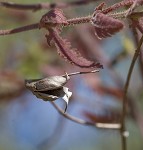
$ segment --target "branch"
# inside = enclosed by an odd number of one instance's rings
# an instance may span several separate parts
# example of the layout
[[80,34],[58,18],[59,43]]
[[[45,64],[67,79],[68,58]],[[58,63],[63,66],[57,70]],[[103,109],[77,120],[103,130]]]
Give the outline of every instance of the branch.
[[140,52],[141,46],[143,42],[143,34],[140,40],[137,48],[133,57],[129,70],[126,81],[124,88],[123,104],[122,110],[122,114],[121,127],[121,134],[122,146],[122,150],[126,150],[127,148],[126,137],[125,132],[126,134],[125,119],[126,115],[127,111],[126,113],[127,99],[127,93],[129,85],[129,84],[131,77],[134,66],[138,56]]
[[[0,30],[0,36],[3,35],[8,35],[17,33],[31,30],[38,29],[39,27],[39,23],[34,23],[36,24],[32,24],[20,27],[13,29]],[[77,18],[69,19],[67,20],[67,24],[61,24],[61,26],[66,27],[68,26],[82,24],[91,22],[90,21],[92,16],[88,15],[90,16]],[[129,16],[132,18],[136,17],[137,18],[143,17],[143,12],[134,12]],[[120,14],[109,14],[108,16],[114,17],[115,18],[125,17],[122,13]],[[138,30],[143,30],[139,28],[141,28],[142,27],[137,27],[140,29]]]
[[[99,70],[95,70],[91,71],[81,72],[77,72],[66,74],[69,76],[77,75],[82,74],[86,74],[99,72]],[[67,75],[63,75],[61,76],[65,76]]]
[[79,124],[85,125],[92,126],[99,128],[108,129],[114,129],[119,130],[121,126],[119,125],[121,124],[115,123],[117,124],[105,123],[93,123],[80,119],[70,115],[66,113],[63,113],[65,112],[54,103],[55,102],[50,101],[50,102],[59,113],[66,118],[70,120]]
[[[127,7],[133,5],[133,6],[133,9],[134,7],[133,3],[134,5],[134,1],[136,0],[124,0],[122,1],[117,3],[109,7],[104,9],[103,11],[102,9],[102,13],[106,14],[112,11],[114,11],[122,7],[127,6]],[[138,0],[138,5],[143,5],[143,1],[142,0]],[[135,5],[136,5],[136,4],[135,3]]]
[[88,3],[99,1],[97,0],[80,0],[72,2],[65,3],[67,2],[50,3],[46,3],[30,4],[18,4],[10,2],[0,2],[0,6],[3,7],[12,9],[25,10],[31,10],[35,11],[43,9],[51,9],[56,7],[60,8],[64,8],[76,6],[82,6],[80,5],[90,4]]
[[[97,0],[79,0],[77,1],[71,2],[65,3],[67,2],[51,3],[46,3],[30,4],[18,4],[11,2],[0,2],[0,6],[3,7],[12,9],[25,10],[31,10],[35,11],[43,9],[50,9],[55,8],[59,7],[57,8],[62,8],[62,9],[64,8],[76,6],[82,6],[80,5],[90,4],[88,3],[99,1]],[[104,12],[105,14],[115,10],[121,7],[126,6],[131,6],[134,2],[134,0],[127,0],[129,1],[124,0],[111,6],[103,10],[103,14]],[[140,0],[139,3],[142,4],[143,2]]]
[[127,17],[132,14],[135,9],[135,7],[137,7],[139,5],[138,0],[135,0],[131,6],[127,11],[125,16]]
[[[139,36],[137,32],[137,29],[134,27],[132,27],[132,30],[131,30],[134,36],[135,45],[137,46],[139,42]],[[139,67],[142,80],[143,82],[143,63],[142,52],[139,56]]]
[[13,29],[4,30],[0,30],[0,35],[6,35],[13,34],[26,31],[37,29],[39,28],[39,23],[34,23],[36,24],[32,24],[21,27]]

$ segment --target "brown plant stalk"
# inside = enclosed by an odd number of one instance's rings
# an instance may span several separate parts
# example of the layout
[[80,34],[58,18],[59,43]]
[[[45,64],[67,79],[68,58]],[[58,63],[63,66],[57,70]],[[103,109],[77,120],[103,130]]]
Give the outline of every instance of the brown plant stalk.
[[80,5],[90,4],[88,3],[99,1],[97,0],[77,0],[79,1],[67,2],[68,3],[64,2],[57,2],[51,3],[45,2],[47,3],[30,4],[20,4],[9,2],[0,2],[0,6],[3,7],[12,9],[25,10],[30,10],[37,11],[43,9],[50,9],[58,7],[56,8],[62,8],[62,9],[64,8],[76,6],[82,6]]
[[4,30],[0,30],[0,35],[8,35],[17,33],[22,32],[28,31],[31,30],[38,29],[39,27],[39,23],[34,23],[36,24],[32,24],[20,27],[19,28],[11,29]]
[[[135,0],[124,0],[111,6],[107,8],[102,11],[105,15],[106,14],[112,11],[114,11],[122,7],[126,7],[124,6],[128,7],[134,4]],[[143,5],[143,0],[138,0],[138,4]],[[136,4],[135,3],[135,5],[136,5]],[[134,7],[134,6],[133,5],[133,7]]]
[[[36,11],[42,9],[50,9],[58,7],[56,8],[63,8],[61,9],[73,6],[79,6],[91,3],[91,2],[95,2],[99,0],[78,0],[80,1],[68,2],[69,3],[64,2],[56,3],[58,2],[52,3],[47,3],[31,4],[20,4],[9,2],[0,2],[0,6],[2,7],[14,9],[23,10],[32,10]],[[102,12],[105,14],[118,9],[124,6],[131,6],[134,2],[134,0],[124,0],[111,6],[103,10]],[[138,0],[139,2],[139,4],[143,4],[143,1],[142,0]]]
[[[39,22],[32,24],[16,28],[12,29],[0,30],[0,36],[3,35],[7,35],[14,34],[18,33],[32,30],[39,29]],[[90,14],[89,16],[76,18],[69,19],[68,18],[67,23],[62,23],[61,26],[64,27],[68,27],[68,26],[81,24],[88,23],[91,21],[92,16]],[[111,14],[107,15],[110,17],[110,16],[117,19],[118,18],[125,18],[125,16],[126,12],[123,12],[119,13]],[[143,17],[143,12],[134,12],[129,16],[133,18],[138,18]]]
[[103,129],[112,129],[119,130],[121,126],[120,127],[120,123],[112,123],[114,124],[110,123],[94,123],[83,120],[79,118],[77,118],[68,114],[69,113],[64,113],[64,111],[53,102],[51,100],[50,102],[53,106],[61,115],[70,120],[76,123],[89,126],[92,126]]
[[121,136],[122,146],[122,150],[127,150],[127,149],[126,134],[125,136],[126,132],[126,129],[125,122],[127,110],[127,102],[128,104],[127,97],[127,92],[128,90],[131,77],[134,66],[139,54],[140,54],[141,47],[143,42],[143,34],[139,42],[137,49],[136,49],[131,63],[127,77],[126,82],[124,88],[123,104],[122,111],[121,127]]

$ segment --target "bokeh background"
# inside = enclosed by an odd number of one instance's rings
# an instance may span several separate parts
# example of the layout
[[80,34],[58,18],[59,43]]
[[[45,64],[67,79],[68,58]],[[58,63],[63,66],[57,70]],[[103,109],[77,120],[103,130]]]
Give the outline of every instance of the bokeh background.
[[[98,129],[94,127],[81,125],[68,120],[59,114],[57,112],[49,103],[36,98],[32,93],[25,88],[24,83],[24,79],[32,79],[44,77],[51,75],[60,75],[65,73],[63,72],[87,71],[85,70],[71,65],[58,55],[56,48],[53,46],[49,48],[45,38],[46,30],[43,29],[39,30],[34,30],[6,36],[1,36],[0,39],[0,150],[58,150],[96,150],[94,149],[103,150],[121,150],[121,142],[120,131],[114,130]],[[73,93],[67,112],[72,115],[92,122],[119,122],[121,117],[123,92],[123,88],[134,51],[136,46],[133,33],[132,33],[127,24],[123,31],[109,38],[102,40],[98,40],[94,34],[94,30],[91,24],[82,25],[66,28],[63,29],[62,36],[68,38],[72,43],[73,47],[77,47],[82,55],[88,58],[99,61],[105,67],[99,73],[72,77],[67,85]],[[126,122],[127,128],[129,132],[128,143],[129,150],[139,150],[143,149],[143,119],[142,115],[143,107],[143,93],[142,58],[137,63],[133,72],[129,90],[129,104]],[[43,14],[44,14],[49,10],[40,10],[35,12],[10,9],[4,8],[0,6],[0,29],[8,29],[22,26],[38,22]],[[71,18],[89,15],[101,1],[97,1],[86,5],[65,8],[64,12],[67,18]],[[74,0],[60,0],[55,1],[41,0],[12,0],[16,3],[26,4],[46,2],[69,2]],[[56,104],[63,108],[65,104],[61,99],[57,99]],[[119,1],[115,0],[107,1],[107,6]]]

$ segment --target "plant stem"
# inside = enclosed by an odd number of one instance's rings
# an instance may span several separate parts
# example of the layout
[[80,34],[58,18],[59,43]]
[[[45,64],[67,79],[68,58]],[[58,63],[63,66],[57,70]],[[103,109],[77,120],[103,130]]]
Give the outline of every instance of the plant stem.
[[[98,70],[94,70],[92,71],[80,72],[76,72],[67,74],[68,76],[79,75],[77,74],[82,74],[95,73],[100,71]],[[65,76],[67,75],[63,75],[61,76]]]
[[[139,56],[139,66],[140,72],[142,79],[142,83],[143,81],[143,63],[142,52]],[[137,29],[136,28],[132,28],[132,32],[134,36],[135,45],[137,46],[139,42],[139,36],[137,32]]]
[[61,115],[70,120],[79,124],[85,125],[92,126],[103,129],[112,129],[119,130],[121,126],[120,127],[120,123],[94,123],[86,121],[76,117],[72,116],[67,113],[63,113],[65,112],[52,101],[49,102],[53,105],[53,106]]
[[122,150],[127,150],[127,146],[126,137],[125,132],[126,134],[126,129],[125,122],[126,114],[127,108],[126,110],[127,102],[127,92],[128,90],[131,77],[134,66],[140,52],[141,46],[143,42],[143,34],[140,40],[137,48],[134,54],[129,70],[126,81],[124,88],[123,104],[122,108],[122,112],[121,127],[121,134],[122,146]]
[[38,29],[39,27],[39,23],[34,23],[36,24],[32,24],[21,27],[13,29],[4,30],[0,30],[0,35],[6,35],[13,34],[26,31],[31,30]]
[[65,23],[62,24],[64,27],[72,25],[82,24],[85,23],[89,23],[91,19],[92,16],[88,15],[90,16],[81,17],[69,19],[66,21],[69,23],[63,24]]
[[[13,29],[1,30],[0,31],[0,36],[3,35],[8,35],[17,33],[22,32],[28,31],[31,30],[37,29],[39,28],[39,24],[37,21],[37,23],[24,26]],[[71,25],[77,25],[81,24],[88,23],[91,21],[92,15],[90,15],[88,16],[82,17],[69,19],[68,18],[67,23],[61,23],[61,26],[65,27],[69,27]],[[119,13],[106,14],[110,17],[112,17],[118,19],[125,18],[126,16],[125,17],[126,12],[117,12]],[[130,16],[130,18],[135,18],[137,19],[143,16],[143,11],[139,12],[133,12]],[[57,23],[53,23],[54,26]]]
[[89,3],[99,1],[97,0],[87,0],[89,1],[81,0],[76,0],[78,1],[68,2],[57,2],[51,3],[47,2],[43,3],[25,4],[20,4],[8,2],[0,2],[0,7],[10,8],[11,9],[26,10],[30,10],[37,11],[43,9],[50,9],[58,7],[56,8],[63,8],[61,9],[75,6],[79,6],[89,4]]

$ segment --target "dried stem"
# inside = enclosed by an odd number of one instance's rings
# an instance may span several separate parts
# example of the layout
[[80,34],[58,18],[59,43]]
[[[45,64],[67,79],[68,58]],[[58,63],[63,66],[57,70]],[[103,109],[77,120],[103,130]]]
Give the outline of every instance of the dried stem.
[[[142,53],[140,53],[139,58],[139,64],[140,72],[142,79],[143,82],[143,62]],[[139,42],[139,36],[137,32],[137,29],[136,28],[132,28],[132,32],[134,36],[135,41],[134,39],[135,43],[136,47],[137,46]]]
[[[18,4],[10,2],[0,2],[0,6],[3,7],[12,9],[25,10],[32,10],[36,11],[42,9],[49,9],[58,7],[59,8],[63,8],[61,9],[74,6],[79,6],[91,3],[91,2],[95,2],[99,0],[87,0],[89,1],[83,0],[79,0],[77,1],[71,2],[65,3],[67,2],[60,3],[62,2],[56,3],[47,3],[31,4]],[[126,1],[124,0],[111,6],[103,10],[103,14],[104,12],[105,14],[115,10],[121,7],[126,6],[131,6],[133,4],[134,0],[130,0]]]
[[70,120],[79,124],[85,125],[92,126],[99,128],[108,129],[114,129],[119,130],[121,126],[119,125],[121,124],[115,123],[117,124],[105,123],[94,123],[83,120],[70,115],[66,113],[63,113],[65,112],[54,103],[55,102],[50,101],[50,102],[59,113],[66,118]]
[[62,2],[52,3],[47,3],[31,4],[19,4],[8,2],[0,2],[0,6],[7,8],[13,9],[24,10],[33,10],[35,11],[43,9],[49,9],[57,7],[60,8],[65,8],[75,6],[79,6],[91,3],[91,2],[95,2],[99,0],[87,0],[89,1],[83,0],[79,0],[77,1],[71,2],[65,3],[67,2],[64,2],[60,3]]
[[[19,27],[14,29],[0,30],[0,36],[3,35],[8,35],[17,33],[31,30],[38,29],[39,27],[39,23],[34,23],[36,24],[25,25],[27,26]],[[85,23],[89,23],[91,20],[92,16],[90,14],[89,16],[76,18],[68,19],[67,22],[69,23],[62,23],[61,26],[66,27],[73,25],[83,24]],[[118,13],[108,14],[108,16],[115,18],[125,18],[126,16],[126,12],[120,12],[122,13]],[[139,18],[143,16],[143,12],[134,12],[129,16],[132,18]],[[55,25],[55,23],[52,24]]]
[[0,35],[8,35],[17,33],[26,31],[31,30],[38,29],[39,27],[39,23],[35,23],[35,24],[28,25],[21,27],[13,29],[4,30],[0,30]]
[[72,25],[75,25],[85,23],[89,23],[91,19],[92,16],[88,15],[90,16],[76,18],[70,19],[67,20],[68,23],[64,24],[62,24],[64,27]]
[[138,0],[135,0],[131,6],[127,11],[126,13],[126,17],[133,13],[133,12],[135,8],[138,4]]
[[[80,72],[76,72],[67,74],[68,76],[79,75],[77,74],[82,74],[95,73],[100,71],[98,70],[94,70],[92,71]],[[65,76],[67,75],[63,75],[61,76]]]
[[[39,27],[39,23],[34,23],[36,24],[32,24],[20,27],[14,29],[0,30],[0,35],[8,35],[17,33],[31,30],[38,29]],[[60,24],[64,27],[66,27],[71,25],[75,25],[79,24],[86,23],[90,22],[91,16],[86,16],[88,17],[75,18],[67,20],[68,23],[66,24],[62,23],[64,24]]]
[[129,85],[129,84],[131,77],[134,66],[140,52],[141,46],[143,42],[143,35],[140,40],[137,48],[133,57],[129,70],[126,81],[124,89],[123,103],[122,112],[121,127],[121,134],[122,146],[122,150],[127,150],[127,149],[126,134],[125,136],[126,132],[126,128],[125,123],[126,114],[127,100],[127,93]]
[[122,7],[127,6],[131,6],[134,2],[134,0],[124,0],[111,6],[107,8],[102,11],[105,15],[106,14],[112,11],[114,11]]

